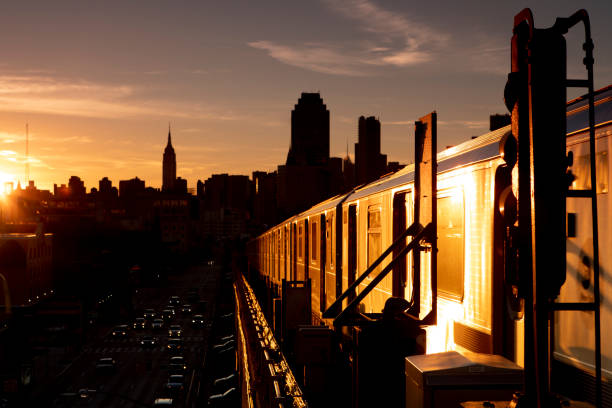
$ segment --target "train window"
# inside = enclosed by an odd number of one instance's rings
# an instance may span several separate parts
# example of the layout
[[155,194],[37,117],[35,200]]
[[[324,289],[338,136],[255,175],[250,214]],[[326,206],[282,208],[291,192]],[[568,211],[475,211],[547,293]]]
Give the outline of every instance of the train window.
[[455,190],[451,195],[439,198],[437,204],[438,228],[438,254],[437,259],[438,279],[437,283],[439,293],[444,296],[459,300],[463,299],[464,281],[464,201],[462,191]]
[[298,228],[298,240],[297,244],[298,248],[298,258],[301,259],[302,257],[302,249],[303,233],[303,229],[302,225],[299,225]]
[[[368,255],[368,267],[381,255],[381,206],[372,206],[368,208],[368,238],[367,243],[368,247],[367,251]],[[379,271],[380,267],[375,270]]]
[[[571,170],[575,177],[576,177],[570,188],[578,190],[587,189],[591,189],[591,176],[589,155],[585,155],[574,158],[574,163]],[[597,194],[608,193],[608,151],[601,151],[596,154],[596,162]]]
[[311,231],[310,238],[311,248],[310,252],[311,260],[313,262],[317,260],[318,247],[317,242],[317,222],[312,221],[314,222],[311,222]]

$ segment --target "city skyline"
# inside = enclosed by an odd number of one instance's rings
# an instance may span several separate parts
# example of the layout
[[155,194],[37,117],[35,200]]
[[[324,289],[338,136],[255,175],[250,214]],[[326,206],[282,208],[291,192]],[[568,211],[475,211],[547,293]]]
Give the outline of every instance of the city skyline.
[[[487,131],[489,114],[507,113],[501,98],[510,62],[509,44],[512,17],[524,7],[533,7],[536,27],[549,27],[557,16],[568,16],[576,10],[576,3],[492,4],[398,5],[389,2],[324,0],[305,5],[270,2],[255,5],[244,2],[228,5],[187,2],[180,6],[156,2],[85,4],[72,1],[50,4],[38,0],[6,5],[0,34],[5,38],[3,62],[0,67],[0,181],[25,182],[25,126],[29,123],[30,178],[39,188],[50,189],[77,174],[90,189],[105,175],[115,182],[137,176],[155,188],[162,185],[161,160],[168,122],[172,123],[178,175],[188,180],[189,188],[216,173],[250,174],[254,171],[272,171],[284,161],[290,144],[291,110],[302,92],[320,92],[330,112],[330,156],[342,157],[357,140],[358,117],[377,116],[381,123],[381,150],[391,161],[412,162],[413,121],[429,111],[438,110],[440,146],[454,145]],[[612,36],[611,7],[596,1],[579,4],[590,12],[595,44],[595,88],[612,84],[612,46],[604,40]],[[576,30],[568,36],[569,76],[581,77],[581,30]]]

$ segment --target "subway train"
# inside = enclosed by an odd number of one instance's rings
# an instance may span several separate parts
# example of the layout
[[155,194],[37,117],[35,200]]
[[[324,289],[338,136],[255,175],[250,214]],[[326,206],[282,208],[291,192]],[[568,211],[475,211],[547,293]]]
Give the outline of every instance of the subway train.
[[[500,143],[511,127],[506,126],[437,153],[437,323],[426,328],[426,354],[455,350],[502,354],[520,365],[524,365],[524,324],[520,313],[512,313],[504,299],[504,235],[497,198],[506,185],[497,185],[496,170],[505,163],[500,153]],[[414,215],[414,164],[402,169],[343,195],[331,198],[271,228],[248,244],[249,263],[277,295],[282,289],[282,281],[310,281],[312,324],[332,327],[334,322],[321,316],[336,299],[412,222]],[[609,192],[609,175],[612,128],[612,85],[595,92],[597,202],[599,221],[601,324],[604,330],[612,319],[612,306],[606,295],[612,294],[612,231]],[[593,268],[590,200],[568,197],[567,272],[558,300],[564,302],[593,301]],[[554,366],[590,383],[594,368],[594,327],[592,311],[556,312],[554,323]],[[420,271],[413,271],[413,257],[407,256],[362,301],[358,308],[365,313],[380,313],[389,297],[401,297],[410,302],[418,292],[422,319],[430,309],[432,304],[427,252],[421,252]],[[567,103],[567,150],[573,152],[572,172],[575,176],[570,189],[590,189],[588,102],[584,96]],[[612,380],[612,337],[601,336],[603,379]],[[419,274],[419,288],[413,288],[414,274]],[[359,286],[357,293],[372,280],[369,276]],[[377,269],[383,269],[390,259],[385,259]],[[604,395],[610,391],[604,385]]]

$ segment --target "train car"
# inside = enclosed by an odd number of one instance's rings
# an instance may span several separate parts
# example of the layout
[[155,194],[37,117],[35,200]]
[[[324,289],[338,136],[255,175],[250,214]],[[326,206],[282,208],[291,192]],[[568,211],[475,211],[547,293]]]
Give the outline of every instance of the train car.
[[[510,184],[497,176],[497,170],[504,162],[500,155],[500,143],[511,128],[507,126],[437,153],[438,279],[437,324],[427,328],[427,353],[461,350],[501,354],[522,365],[524,361],[523,320],[508,313],[504,296],[503,248],[505,236],[497,202],[500,192]],[[332,326],[332,322],[322,318],[322,313],[412,222],[414,215],[414,166],[410,165],[397,172],[316,205],[272,228],[249,244],[250,263],[278,295],[282,280],[310,280],[312,323]],[[599,219],[601,306],[602,327],[612,320],[612,310],[606,295],[612,293],[612,252],[612,227],[610,218],[609,175],[612,128],[612,85],[595,92],[597,199]],[[558,300],[564,302],[593,301],[592,230],[590,223],[590,202],[580,198],[568,198],[567,277]],[[592,312],[557,312],[554,322],[555,341],[554,356],[556,362],[588,374],[594,370],[594,329]],[[418,293],[422,318],[430,309],[432,301],[428,269],[428,253],[421,253],[420,271],[413,271],[413,259],[408,255],[361,303],[358,308],[367,313],[380,313],[390,296],[402,297],[409,301]],[[571,170],[575,177],[571,189],[590,188],[590,175],[588,145],[588,103],[583,97],[567,103],[567,150],[572,152],[574,158]],[[602,337],[603,376],[612,381],[612,338]],[[412,288],[416,272],[420,278],[419,288]],[[358,290],[362,290],[372,279],[367,277]],[[383,269],[391,259],[386,259],[377,269]]]

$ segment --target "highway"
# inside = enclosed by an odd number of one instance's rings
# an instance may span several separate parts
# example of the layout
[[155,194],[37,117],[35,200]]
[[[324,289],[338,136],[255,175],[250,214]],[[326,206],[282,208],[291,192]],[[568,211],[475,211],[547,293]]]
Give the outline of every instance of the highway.
[[[205,264],[191,267],[181,274],[170,275],[163,287],[140,288],[133,298],[134,310],[131,320],[115,322],[131,327],[125,336],[113,336],[113,325],[95,327],[78,356],[44,393],[38,396],[35,406],[70,407],[133,407],[152,406],[156,398],[173,396],[176,407],[193,407],[199,399],[200,389],[205,390],[200,378],[208,343],[208,337],[218,283],[219,268]],[[132,328],[134,318],[143,316],[144,309],[154,309],[157,318],[163,309],[167,309],[170,296],[179,296],[181,305],[175,306],[176,314],[159,329],[151,329],[151,320],[147,320],[146,328]],[[184,373],[184,389],[172,393],[165,388],[170,374],[168,367],[169,360],[172,355],[184,356],[187,367]],[[182,350],[172,352],[167,349],[170,325],[181,325]],[[100,358],[113,358],[116,363],[115,369],[95,367]],[[205,301],[208,306],[188,301],[188,292],[196,289],[201,301]],[[156,337],[157,345],[150,347],[142,346],[141,340],[146,334]],[[192,326],[193,314],[203,314],[205,324],[200,329]],[[192,312],[181,312],[183,304],[191,304]]]

